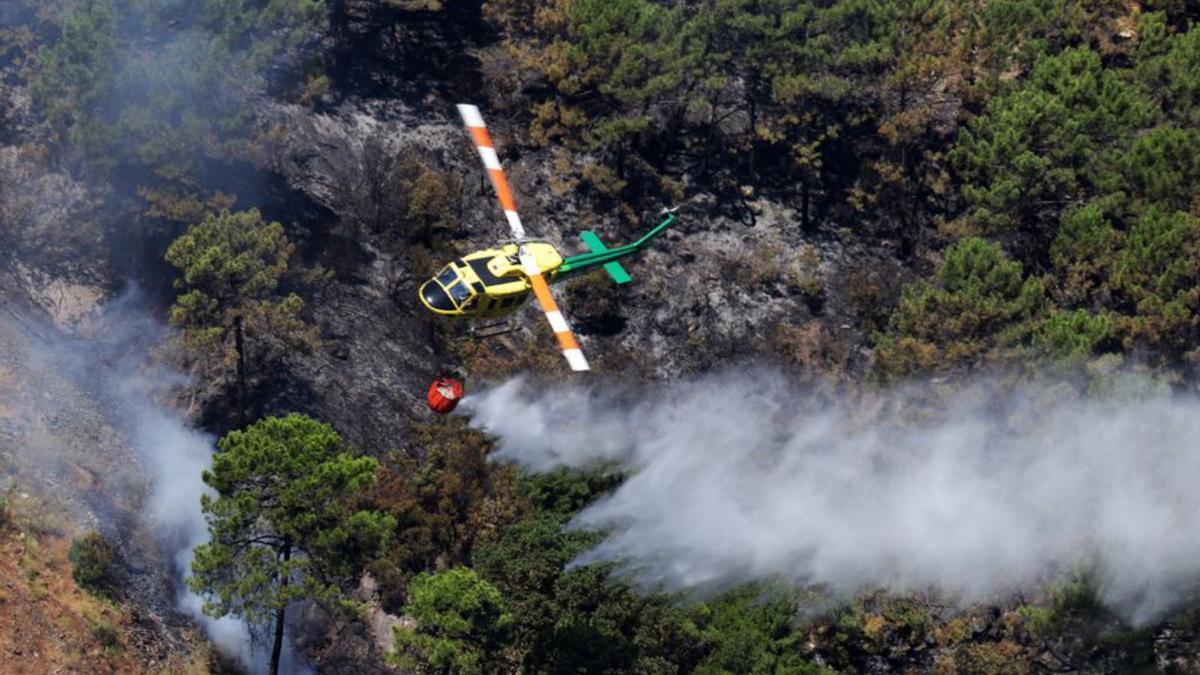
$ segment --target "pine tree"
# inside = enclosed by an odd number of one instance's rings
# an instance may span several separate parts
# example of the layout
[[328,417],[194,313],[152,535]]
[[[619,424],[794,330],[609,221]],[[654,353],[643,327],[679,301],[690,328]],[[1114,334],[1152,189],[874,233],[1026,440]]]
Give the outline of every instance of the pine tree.
[[1026,275],[1021,264],[1008,259],[999,245],[977,238],[967,238],[948,248],[934,282],[918,281],[905,288],[898,307],[891,319],[890,334],[880,339],[876,351],[876,365],[882,375],[901,377],[925,371],[947,371],[965,362],[969,363],[982,356],[995,355],[997,350],[1022,344],[1029,336],[1046,305],[1045,288],[1040,280]]
[[506,610],[499,590],[468,568],[455,568],[439,574],[422,574],[415,578],[411,586],[406,611],[418,624],[414,627],[399,626],[395,628],[398,662],[410,667],[418,666],[418,672],[451,672],[466,675],[497,672],[501,649],[506,643],[511,617]]
[[230,615],[244,619],[250,626],[264,626],[274,621],[270,673],[278,673],[286,608],[301,598],[328,602],[338,595],[337,581],[357,573],[362,563],[384,546],[395,527],[395,519],[377,512],[356,508],[354,499],[375,482],[379,463],[371,457],[354,457],[343,448],[341,438],[331,427],[298,413],[282,417],[268,417],[241,431],[232,431],[221,440],[211,468],[203,473],[204,482],[217,493],[200,498],[212,540],[196,548],[188,585],[207,599],[203,610],[214,618]]
[[304,303],[297,293],[285,290],[285,283],[301,281],[301,276],[288,265],[295,248],[286,238],[282,225],[276,222],[265,222],[257,210],[238,212],[222,211],[191,227],[171,244],[165,258],[182,273],[174,285],[181,291],[170,311],[171,323],[184,328],[188,345],[199,354],[219,354],[225,364],[235,368],[239,412],[244,417],[246,413],[246,393],[251,340],[259,347],[254,353],[263,358],[281,356],[291,349],[314,348],[318,342],[317,333],[300,318]]

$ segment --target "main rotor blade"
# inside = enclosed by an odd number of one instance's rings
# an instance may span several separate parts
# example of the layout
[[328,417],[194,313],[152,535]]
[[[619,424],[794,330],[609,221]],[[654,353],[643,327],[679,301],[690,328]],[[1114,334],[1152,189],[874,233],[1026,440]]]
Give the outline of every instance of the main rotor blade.
[[[518,242],[527,236],[517,212],[514,199],[488,131],[478,107],[468,104],[458,104],[457,108],[486,168],[514,237]],[[524,248],[520,246],[518,250],[521,263],[539,305],[545,314],[556,336],[560,347],[572,370],[577,371],[589,371],[589,365],[565,318],[557,306],[548,284],[535,260]]]
[[525,238],[526,234],[516,209],[515,202],[491,139],[479,109],[474,105],[458,103],[457,107],[466,128],[476,146],[483,164],[487,171],[503,209],[514,238],[520,240]]
[[572,370],[577,371],[588,371],[590,367],[580,347],[565,318],[559,309],[551,292],[548,284],[532,256],[522,251],[520,258],[522,265],[538,303],[545,314],[558,341],[560,347]]

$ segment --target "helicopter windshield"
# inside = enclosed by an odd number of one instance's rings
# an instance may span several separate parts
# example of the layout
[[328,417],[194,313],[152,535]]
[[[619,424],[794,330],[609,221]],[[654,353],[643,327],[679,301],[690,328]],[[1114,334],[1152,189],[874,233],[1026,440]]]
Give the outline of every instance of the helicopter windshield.
[[461,307],[465,306],[472,294],[470,288],[464,283],[460,281],[448,287],[449,293],[457,306]]
[[447,265],[444,269],[437,277],[437,279],[444,287],[449,288],[454,283],[457,278],[456,270],[451,266]]

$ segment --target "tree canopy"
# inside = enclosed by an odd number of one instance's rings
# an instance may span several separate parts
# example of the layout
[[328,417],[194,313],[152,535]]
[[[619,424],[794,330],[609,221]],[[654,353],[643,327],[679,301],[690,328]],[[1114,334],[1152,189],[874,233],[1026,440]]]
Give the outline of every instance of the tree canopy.
[[385,545],[396,522],[391,517],[358,504],[359,497],[377,480],[378,462],[371,457],[355,457],[344,449],[340,436],[329,426],[297,413],[281,417],[268,417],[222,438],[210,469],[203,473],[204,482],[216,493],[202,496],[201,502],[208,524],[211,541],[196,547],[188,585],[207,599],[203,611],[215,617],[234,615],[254,627],[274,622],[275,636],[271,662],[273,674],[278,666],[285,612],[290,603],[303,599],[329,601],[338,596],[338,583],[352,576]]
[[[373,577],[382,609],[402,618],[395,658],[416,671],[797,673],[843,671],[1022,672],[1051,663],[1086,671],[1058,652],[1113,650],[1090,634],[1059,640],[1060,633],[1090,624],[1088,587],[1049,593],[1048,607],[1006,612],[981,633],[962,618],[931,617],[916,601],[869,595],[819,609],[793,590],[753,584],[694,599],[633,587],[609,566],[573,564],[603,534],[572,529],[571,516],[622,481],[620,474],[563,471],[533,477],[489,459],[492,440],[459,419],[407,426],[357,458],[330,427],[298,414],[244,424],[284,397],[289,409],[328,404],[326,354],[311,355],[322,329],[342,340],[347,322],[332,320],[301,260],[338,265],[337,299],[374,321],[382,297],[434,269],[431,255],[465,247],[462,207],[473,199],[452,104],[470,94],[502,128],[500,152],[525,164],[516,181],[548,188],[562,211],[619,230],[652,208],[685,202],[699,215],[680,262],[714,272],[702,284],[753,303],[758,336],[729,347],[777,354],[883,386],[927,377],[941,383],[994,369],[1018,379],[1045,371],[1091,387],[1117,363],[1155,369],[1180,388],[1194,387],[1200,349],[1200,8],[1186,0],[543,0],[328,2],[321,0],[55,0],[11,0],[0,13],[25,25],[0,30],[0,246],[2,263],[21,262],[43,219],[62,220],[39,195],[61,188],[57,178],[99,182],[113,206],[110,229],[137,228],[168,245],[164,258],[179,274],[170,319],[182,332],[215,428],[246,427],[226,436],[205,479],[214,491],[203,502],[214,540],[197,551],[192,582],[212,611],[282,628],[284,610],[295,599],[333,600],[356,578]],[[690,286],[695,301],[666,297],[671,320],[692,310],[687,337],[662,331],[671,349],[723,356],[691,327],[723,312]],[[272,214],[306,212],[239,186],[245,171],[307,192],[321,204],[310,223],[274,222]],[[71,553],[81,583],[97,589],[114,583],[115,550],[85,536]],[[296,177],[297,147],[333,155],[320,188]],[[324,122],[380,122],[369,137],[321,147]],[[452,77],[409,71],[387,75],[417,50],[446,55]],[[659,317],[631,315],[629,333],[608,342],[610,355],[635,344]],[[619,303],[579,282],[574,311]],[[476,370],[520,362],[472,343]],[[356,348],[330,355],[364,373],[362,358],[393,355]],[[740,263],[725,258],[724,241],[753,241]],[[274,375],[315,372],[311,380],[275,387]],[[237,424],[220,411],[237,388]],[[80,226],[71,242],[94,240],[94,229]],[[663,289],[683,277],[663,265]],[[127,232],[109,242],[123,256]]]
[[499,591],[469,568],[456,568],[442,573],[420,575],[412,582],[406,607],[409,615],[416,623],[415,627],[399,626],[394,628],[398,662],[409,667],[416,667],[423,672],[452,672],[466,675],[493,672],[500,662],[511,617],[506,611]]
[[172,323],[183,328],[188,345],[198,354],[234,370],[243,414],[246,408],[245,393],[251,367],[283,357],[289,350],[312,348],[319,343],[317,331],[306,324],[302,317],[304,302],[296,291],[307,277],[290,264],[295,248],[288,240],[280,223],[264,221],[257,210],[234,212],[223,210],[190,227],[168,247],[165,258],[181,272],[174,283],[180,294],[171,308],[170,317]]

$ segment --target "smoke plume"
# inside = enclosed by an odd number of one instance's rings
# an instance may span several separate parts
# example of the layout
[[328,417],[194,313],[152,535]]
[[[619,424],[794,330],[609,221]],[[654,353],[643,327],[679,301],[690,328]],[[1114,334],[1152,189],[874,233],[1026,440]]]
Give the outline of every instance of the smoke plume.
[[614,561],[639,584],[668,590],[718,588],[753,579],[780,578],[846,593],[878,587],[899,591],[932,590],[965,603],[1026,589],[1062,574],[1087,569],[1096,576],[1101,600],[1133,623],[1149,621],[1172,607],[1200,578],[1200,401],[1161,394],[1080,401],[1065,386],[1010,394],[982,385],[954,395],[954,404],[931,407],[927,388],[896,391],[856,402],[814,396],[776,372],[763,369],[714,374],[648,389],[565,388],[534,390],[521,380],[509,381],[463,402],[476,425],[499,437],[497,456],[535,472],[616,462],[627,475],[620,487],[576,516],[575,526],[605,531],[606,539],[576,562]]
[[[107,304],[73,336],[62,335],[47,327],[48,344],[35,350],[29,357],[42,362],[41,367],[54,369],[88,389],[110,423],[125,434],[139,461],[139,468],[149,488],[143,503],[143,517],[164,551],[172,558],[177,585],[176,606],[201,624],[222,653],[236,659],[250,672],[265,672],[266,656],[253,644],[246,626],[234,618],[215,619],[202,613],[203,600],[189,591],[182,579],[188,576],[194,548],[209,539],[199,497],[207,491],[201,472],[209,467],[216,439],[189,426],[179,413],[162,403],[172,389],[183,383],[185,377],[158,364],[153,354],[171,337],[145,306],[144,296],[134,286]],[[312,672],[299,655],[287,648],[281,666],[284,673]]]

